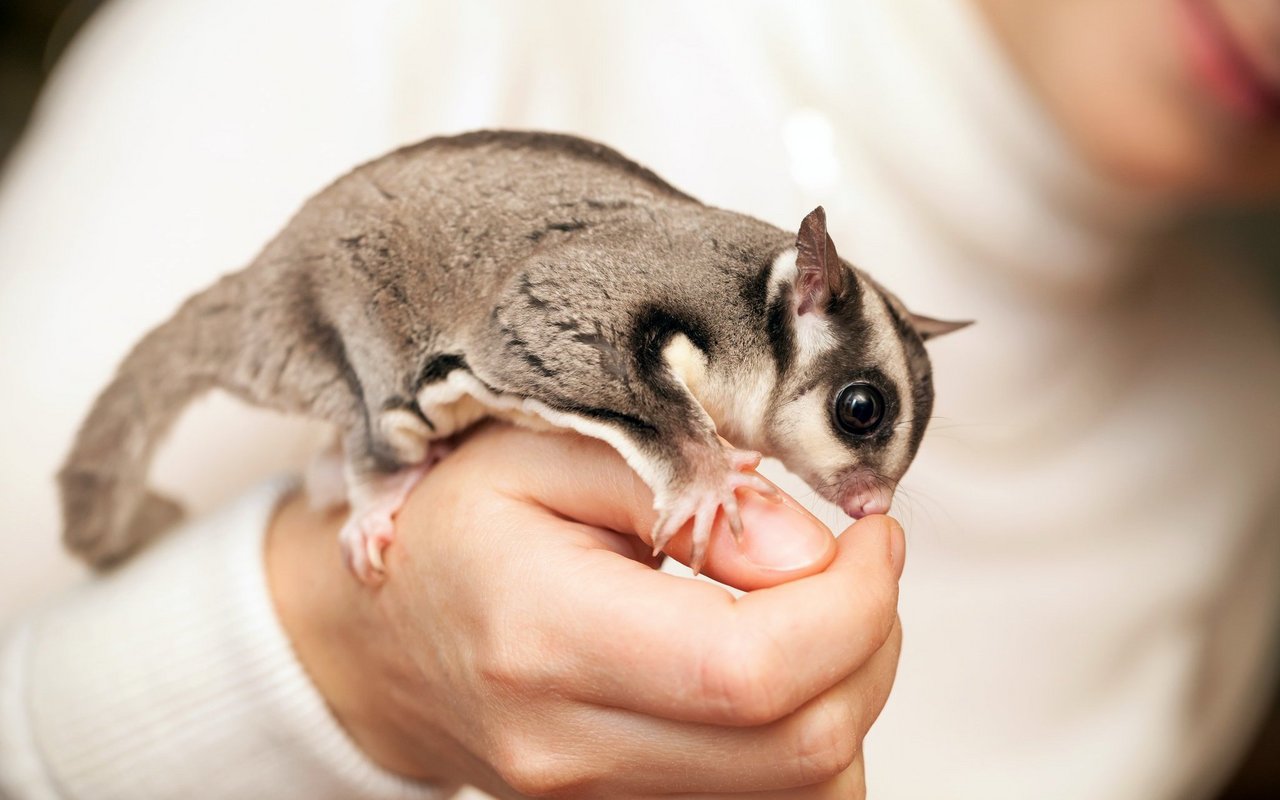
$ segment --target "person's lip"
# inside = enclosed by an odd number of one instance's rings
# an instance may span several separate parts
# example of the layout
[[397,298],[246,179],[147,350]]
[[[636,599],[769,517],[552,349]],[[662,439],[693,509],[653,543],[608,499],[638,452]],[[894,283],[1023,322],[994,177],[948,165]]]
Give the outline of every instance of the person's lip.
[[1213,0],[1182,0],[1178,3],[1181,12],[1183,37],[1193,73],[1215,99],[1230,110],[1250,121],[1272,120],[1280,118],[1280,87],[1275,80],[1267,77],[1250,55],[1248,46],[1228,24]]

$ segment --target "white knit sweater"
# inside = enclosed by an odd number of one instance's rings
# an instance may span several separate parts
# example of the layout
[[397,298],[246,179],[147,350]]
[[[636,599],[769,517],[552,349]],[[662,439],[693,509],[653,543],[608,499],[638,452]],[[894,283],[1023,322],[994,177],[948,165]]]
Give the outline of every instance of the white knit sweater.
[[16,797],[396,797],[430,793],[379,772],[350,747],[292,657],[263,588],[260,541],[273,489],[245,489],[306,459],[315,429],[214,398],[188,414],[155,468],[155,481],[206,516],[112,579],[69,589],[79,573],[58,550],[51,476],[81,414],[129,344],[193,290],[248,260],[308,194],[355,163],[425,135],[484,126],[546,127],[608,141],[700,198],[792,228],[815,203],[825,203],[838,246],[923,313],[979,319],[979,326],[934,345],[938,415],[896,505],[911,544],[901,602],[906,639],[895,693],[866,745],[869,785],[876,800],[956,798],[1184,798],[1207,794],[1244,743],[1273,675],[1278,620],[1280,431],[1271,419],[1280,389],[1280,332],[1243,270],[1145,237],[1154,213],[1089,175],[1038,113],[963,0],[785,2],[301,2],[117,0],[103,10],[59,71],[0,191],[0,353],[8,388],[0,397],[1,610],[14,620],[0,648],[0,785]]
[[124,571],[79,587],[46,611],[23,619],[5,641],[0,671],[0,780],[16,798],[92,798],[96,800],[141,800],[145,798],[431,798],[442,794],[389,775],[374,767],[335,724],[329,711],[294,657],[266,589],[261,537],[280,492],[274,481],[163,542]]

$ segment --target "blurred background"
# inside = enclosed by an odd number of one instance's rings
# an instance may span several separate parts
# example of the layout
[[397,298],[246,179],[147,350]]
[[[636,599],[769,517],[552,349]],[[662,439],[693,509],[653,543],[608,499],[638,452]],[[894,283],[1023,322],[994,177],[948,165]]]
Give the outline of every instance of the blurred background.
[[[22,134],[38,98],[43,83],[78,32],[104,4],[106,0],[3,0],[0,4],[0,170],[4,166]],[[1274,704],[1269,718],[1245,763],[1220,797],[1224,800],[1274,800],[1280,797],[1280,704]],[[1248,238],[1269,240],[1271,252],[1279,252],[1280,232],[1273,223],[1274,216],[1268,214],[1259,217]],[[1216,235],[1214,220],[1207,220],[1203,236]],[[1280,298],[1280,269],[1271,271]],[[1238,244],[1241,240],[1237,228],[1230,239]]]
[[75,33],[104,1],[100,0],[5,0],[0,5],[0,164],[6,159],[22,130],[44,79]]

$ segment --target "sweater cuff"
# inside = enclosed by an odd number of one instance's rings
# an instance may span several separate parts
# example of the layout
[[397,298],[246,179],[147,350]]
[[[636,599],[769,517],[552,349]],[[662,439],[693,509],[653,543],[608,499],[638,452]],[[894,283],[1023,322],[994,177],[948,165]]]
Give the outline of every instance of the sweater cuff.
[[101,799],[263,797],[350,798],[441,798],[453,788],[425,786],[395,776],[374,765],[346,735],[303,670],[276,615],[266,581],[264,535],[287,482],[279,481],[259,488],[231,506],[168,537],[118,571],[88,583],[12,635],[6,660],[21,674],[4,677],[25,687],[27,726],[34,755],[63,797]]

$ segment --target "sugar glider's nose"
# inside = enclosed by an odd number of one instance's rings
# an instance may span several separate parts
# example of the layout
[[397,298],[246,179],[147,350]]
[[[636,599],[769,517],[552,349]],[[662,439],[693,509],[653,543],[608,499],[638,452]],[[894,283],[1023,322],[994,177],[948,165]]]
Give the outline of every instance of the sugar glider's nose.
[[893,488],[875,485],[855,488],[848,492],[842,500],[840,505],[847,515],[855,519],[860,519],[866,516],[877,514],[884,514],[888,512],[892,501]]
[[877,497],[864,502],[855,518],[860,518],[863,516],[879,514],[885,514],[889,511],[890,503],[888,500]]

